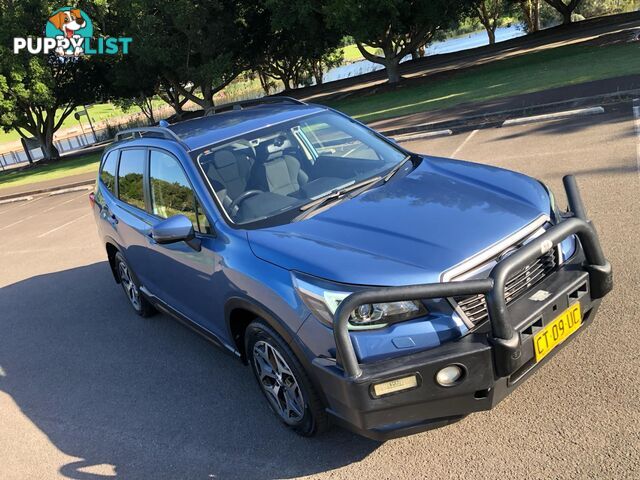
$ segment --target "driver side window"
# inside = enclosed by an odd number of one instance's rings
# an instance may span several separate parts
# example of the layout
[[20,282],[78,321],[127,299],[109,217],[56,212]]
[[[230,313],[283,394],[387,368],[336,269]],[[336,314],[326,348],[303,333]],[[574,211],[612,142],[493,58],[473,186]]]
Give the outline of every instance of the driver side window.
[[158,150],[151,150],[149,177],[150,181],[151,203],[152,213],[162,218],[167,218],[180,214],[184,215],[192,221],[195,230],[201,233],[211,233],[210,225],[204,213],[178,160],[169,154]]

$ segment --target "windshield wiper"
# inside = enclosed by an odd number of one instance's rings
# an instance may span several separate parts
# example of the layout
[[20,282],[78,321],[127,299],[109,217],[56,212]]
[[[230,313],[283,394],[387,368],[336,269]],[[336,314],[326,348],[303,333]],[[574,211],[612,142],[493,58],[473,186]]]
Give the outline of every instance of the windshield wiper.
[[389,172],[384,176],[384,181],[385,183],[389,181],[406,163],[412,159],[412,155],[407,155],[404,159]]
[[378,176],[341,188],[333,189],[322,196],[300,207],[300,211],[305,212],[295,218],[296,220],[304,218],[310,215],[313,211],[334,201],[339,200],[348,195],[351,199],[367,189],[372,185],[382,180],[382,176]]

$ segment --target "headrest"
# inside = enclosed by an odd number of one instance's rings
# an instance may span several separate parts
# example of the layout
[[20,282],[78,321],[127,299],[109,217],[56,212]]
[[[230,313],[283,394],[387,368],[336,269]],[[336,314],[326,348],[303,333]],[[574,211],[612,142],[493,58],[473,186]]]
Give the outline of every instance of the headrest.
[[220,169],[231,165],[236,163],[236,159],[233,153],[227,150],[221,150],[214,153],[213,159],[213,163],[216,168]]
[[267,151],[269,155],[280,152],[284,151],[284,150],[292,147],[291,142],[285,138],[279,137],[272,143],[267,146]]

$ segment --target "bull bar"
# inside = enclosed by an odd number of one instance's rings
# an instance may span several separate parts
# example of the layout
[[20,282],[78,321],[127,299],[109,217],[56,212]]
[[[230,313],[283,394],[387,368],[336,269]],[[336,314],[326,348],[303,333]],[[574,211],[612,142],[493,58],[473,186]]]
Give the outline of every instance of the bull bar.
[[563,180],[569,207],[567,216],[538,237],[498,263],[486,279],[459,281],[369,289],[351,294],[342,301],[334,316],[333,331],[336,347],[337,360],[347,378],[356,379],[362,375],[362,369],[358,361],[349,333],[349,319],[352,311],[363,304],[452,297],[479,294],[485,295],[491,328],[490,341],[492,346],[496,376],[507,377],[516,371],[522,348],[520,336],[511,323],[505,297],[505,286],[511,274],[525,266],[570,236],[576,234],[584,251],[585,257],[583,268],[589,275],[591,298],[596,299],[604,297],[613,287],[611,266],[604,256],[596,231],[587,216],[574,175],[566,175]]

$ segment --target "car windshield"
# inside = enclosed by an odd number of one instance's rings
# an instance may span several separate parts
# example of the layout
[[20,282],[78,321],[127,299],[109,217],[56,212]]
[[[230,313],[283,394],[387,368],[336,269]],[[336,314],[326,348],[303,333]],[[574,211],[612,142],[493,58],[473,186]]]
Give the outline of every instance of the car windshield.
[[251,132],[223,143],[208,147],[196,157],[228,218],[234,223],[244,225],[266,219],[277,219],[279,223],[289,221],[296,215],[283,215],[287,212],[299,213],[300,208],[336,191],[388,172],[406,158],[406,153],[352,120],[330,111],[306,116]]

